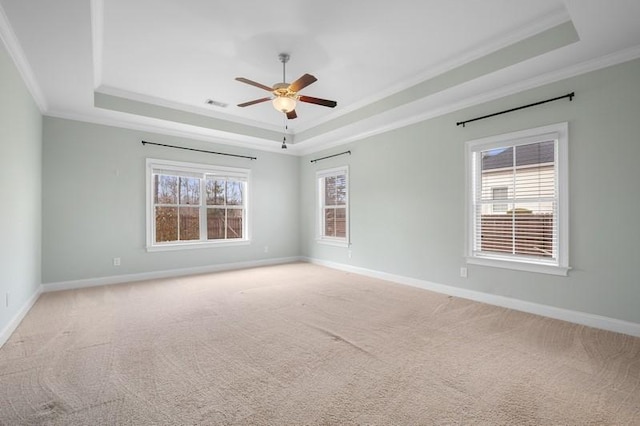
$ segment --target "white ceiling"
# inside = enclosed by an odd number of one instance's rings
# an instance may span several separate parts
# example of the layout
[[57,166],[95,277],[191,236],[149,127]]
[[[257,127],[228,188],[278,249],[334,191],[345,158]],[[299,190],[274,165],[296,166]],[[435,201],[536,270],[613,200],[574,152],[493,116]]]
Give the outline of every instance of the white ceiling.
[[[268,102],[240,109],[236,104],[269,95],[260,89],[233,80],[243,76],[269,86],[282,80],[282,68],[276,56],[282,52],[292,55],[287,67],[288,83],[308,72],[319,80],[303,90],[302,94],[338,101],[336,109],[299,103],[298,118],[287,123],[296,140],[289,152],[308,152],[385,130],[499,96],[640,56],[640,0],[375,0],[366,1],[328,0],[320,2],[244,0],[228,1],[178,0],[0,0],[0,33],[44,114],[156,131],[273,150],[278,149],[285,120]],[[400,98],[403,91],[520,41],[529,38],[571,20],[580,40],[524,59],[423,96]],[[204,116],[214,120],[173,120],[170,112],[159,116],[152,113],[130,113],[112,105],[133,100],[138,109],[154,105],[185,111],[193,117]],[[95,107],[94,92],[113,96],[111,106]],[[204,105],[207,98],[228,104],[226,109]]]

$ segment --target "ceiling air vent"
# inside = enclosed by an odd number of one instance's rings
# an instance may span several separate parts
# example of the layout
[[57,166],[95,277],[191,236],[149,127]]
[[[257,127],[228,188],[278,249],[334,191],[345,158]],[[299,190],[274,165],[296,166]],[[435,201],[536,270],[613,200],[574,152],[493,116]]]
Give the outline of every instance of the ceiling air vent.
[[228,105],[228,104],[221,102],[216,101],[211,99],[207,99],[205,102],[205,104],[222,108],[226,108]]

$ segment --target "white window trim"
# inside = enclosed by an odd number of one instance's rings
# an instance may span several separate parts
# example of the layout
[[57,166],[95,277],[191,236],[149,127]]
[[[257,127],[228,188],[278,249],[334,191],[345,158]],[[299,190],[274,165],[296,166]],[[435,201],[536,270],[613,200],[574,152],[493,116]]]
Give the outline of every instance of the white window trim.
[[[247,169],[177,161],[146,158],[146,251],[150,252],[208,248],[247,245],[251,244],[250,231],[251,217],[250,213],[251,171]],[[154,243],[155,228],[154,199],[152,187],[153,179],[153,172],[157,169],[173,171],[178,173],[183,172],[198,174],[217,175],[246,181],[246,191],[244,195],[245,222],[243,232],[244,238],[240,239],[183,241],[176,242]]]
[[[465,158],[466,178],[466,235],[465,254],[467,263],[492,267],[556,275],[567,276],[570,269],[569,262],[569,237],[568,138],[568,123],[564,122],[546,126],[472,140],[466,142]],[[558,210],[557,214],[559,231],[557,261],[552,262],[543,260],[536,261],[530,259],[520,260],[512,256],[503,256],[491,254],[473,254],[474,222],[474,208],[472,198],[474,193],[473,184],[473,153],[507,145],[512,146],[529,144],[549,140],[550,135],[559,142],[556,145],[556,156],[558,187]]]
[[[349,247],[350,243],[350,211],[349,202],[350,198],[349,177],[349,166],[342,166],[334,168],[322,170],[316,172],[316,198],[317,202],[316,209],[316,241],[321,244],[339,247]],[[345,174],[346,180],[346,199],[345,212],[346,216],[345,227],[345,238],[333,237],[328,237],[323,235],[323,227],[324,223],[323,210],[324,203],[322,199],[323,195],[322,180],[326,177],[338,175],[339,174]]]

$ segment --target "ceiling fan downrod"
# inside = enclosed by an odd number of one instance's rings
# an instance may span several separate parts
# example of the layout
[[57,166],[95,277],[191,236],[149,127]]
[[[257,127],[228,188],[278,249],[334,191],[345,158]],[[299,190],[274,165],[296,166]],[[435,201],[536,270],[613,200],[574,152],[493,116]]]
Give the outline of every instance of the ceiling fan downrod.
[[282,80],[283,84],[286,84],[286,76],[285,72],[286,64],[289,60],[290,59],[290,55],[286,53],[280,53],[278,56],[279,61],[283,64],[283,76]]

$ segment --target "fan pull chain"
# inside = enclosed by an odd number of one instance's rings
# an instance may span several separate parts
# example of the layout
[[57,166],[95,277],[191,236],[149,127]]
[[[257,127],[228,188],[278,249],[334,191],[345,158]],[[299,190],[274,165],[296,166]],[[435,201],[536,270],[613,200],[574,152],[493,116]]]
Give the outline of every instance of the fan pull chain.
[[288,128],[288,123],[286,113],[284,116],[284,127],[283,140],[282,144],[281,149],[287,149],[286,142],[286,135]]

